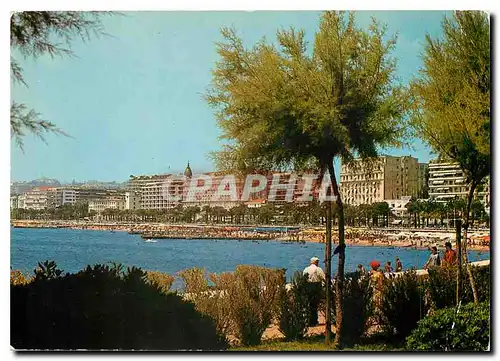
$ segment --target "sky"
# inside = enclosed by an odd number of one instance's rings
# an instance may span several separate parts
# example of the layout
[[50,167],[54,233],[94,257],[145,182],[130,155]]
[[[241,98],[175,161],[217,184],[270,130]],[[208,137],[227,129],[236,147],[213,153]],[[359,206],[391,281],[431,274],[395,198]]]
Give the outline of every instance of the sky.
[[[234,25],[246,46],[251,46],[264,36],[270,41],[275,41],[276,29],[292,27],[305,29],[307,39],[312,40],[319,23],[320,12],[292,11],[282,12],[130,12],[117,16],[106,17],[103,22],[107,35],[84,42],[76,38],[70,45],[77,57],[59,57],[23,58],[14,53],[24,70],[24,77],[29,87],[11,83],[11,99],[23,103],[41,113],[43,119],[51,121],[72,137],[48,134],[45,142],[29,134],[24,139],[24,152],[12,141],[11,148],[11,181],[25,181],[44,177],[57,179],[64,182],[92,180],[111,181],[125,181],[132,175],[155,174],[183,171],[188,160],[194,173],[214,171],[214,166],[208,157],[209,153],[220,149],[219,132],[212,109],[207,105],[202,96],[210,85],[212,71],[218,58],[215,43],[222,40],[219,28]],[[355,18],[359,26],[367,29],[372,17],[387,25],[388,34],[398,34],[397,46],[392,55],[398,59],[397,75],[404,84],[414,77],[421,66],[426,32],[435,37],[441,35],[441,21],[446,13],[434,11],[358,11]],[[419,140],[415,140],[412,149],[389,149],[383,153],[392,155],[411,155],[425,163],[434,157]]]

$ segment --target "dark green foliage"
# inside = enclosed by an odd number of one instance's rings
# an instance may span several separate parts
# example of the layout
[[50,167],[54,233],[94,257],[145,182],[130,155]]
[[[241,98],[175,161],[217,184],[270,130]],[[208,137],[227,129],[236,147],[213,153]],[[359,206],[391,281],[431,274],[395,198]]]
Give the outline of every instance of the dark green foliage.
[[462,307],[457,315],[456,308],[447,308],[437,311],[432,315],[423,319],[418,323],[418,327],[408,336],[406,346],[407,350],[424,351],[485,351],[489,349],[490,333],[490,307],[489,302],[484,302],[475,307],[472,302]]
[[308,285],[307,276],[302,275],[300,272],[296,272],[292,280],[292,286],[290,290],[284,289],[281,295],[281,306],[279,318],[279,329],[284,334],[287,341],[303,339],[306,333],[310,317],[310,313],[308,291]]
[[259,310],[255,308],[255,304],[249,304],[248,307],[239,308],[235,310],[235,321],[241,343],[246,346],[254,346],[260,344],[262,336],[267,326],[264,326]]
[[58,269],[56,264],[54,261],[50,261],[46,260],[46,261],[42,263],[38,263],[38,268],[34,270],[35,278],[35,280],[48,280],[56,278],[62,275],[63,271],[63,270]]
[[[491,269],[489,264],[487,267],[477,267],[471,266],[471,270],[474,278],[478,293],[479,302],[490,301],[491,299]],[[473,299],[472,294],[472,290],[468,284],[464,291],[465,297],[469,297],[472,302]]]
[[227,342],[216,333],[215,326],[212,319],[197,312],[192,304],[183,300],[175,294],[164,294],[159,288],[148,283],[142,270],[134,267],[122,272],[119,267],[110,267],[106,265],[88,266],[78,273],[62,275],[58,273],[54,263],[46,262],[34,281],[26,285],[11,286],[11,345],[17,349],[139,349],[156,350],[201,349],[210,350],[227,348]]
[[436,267],[428,270],[429,274],[426,284],[427,291],[430,297],[430,299],[433,308],[439,309],[455,305],[456,299],[456,273],[457,275],[456,267]]
[[[439,309],[447,307],[455,306],[456,300],[456,276],[457,272],[456,267],[437,267],[429,270],[429,276],[426,284],[432,305],[433,309]],[[475,281],[478,294],[479,302],[490,300],[491,279],[490,276],[490,267],[477,267],[471,266],[471,270]],[[473,302],[473,296],[469,281],[468,275],[464,272],[462,275],[462,280],[463,290],[461,299],[463,303]]]
[[[373,291],[370,285],[370,280],[368,275],[364,275],[357,272],[347,274],[344,283],[343,305],[344,313],[343,333],[342,336],[344,344],[349,346],[358,343],[367,330],[368,324],[368,319],[372,316],[374,311],[373,298]],[[335,314],[335,305],[332,313]]]
[[379,314],[377,316],[382,327],[385,333],[390,336],[394,335],[399,338],[405,338],[416,326],[418,321],[425,315],[424,302],[424,288],[414,270],[405,272],[397,277],[384,279],[382,291],[382,301]]

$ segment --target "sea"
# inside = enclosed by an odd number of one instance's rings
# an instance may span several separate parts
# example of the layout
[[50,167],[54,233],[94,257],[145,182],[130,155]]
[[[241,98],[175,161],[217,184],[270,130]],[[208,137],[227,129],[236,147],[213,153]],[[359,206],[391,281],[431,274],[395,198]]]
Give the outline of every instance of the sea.
[[[25,228],[11,228],[11,268],[28,272],[33,272],[39,262],[47,260],[55,261],[58,267],[65,272],[77,272],[87,265],[102,264],[113,262],[120,263],[126,266],[135,266],[147,270],[161,271],[173,275],[182,270],[194,267],[202,268],[211,273],[233,271],[238,264],[248,264],[274,268],[285,268],[288,281],[296,271],[302,271],[309,263],[309,259],[314,256],[324,260],[325,245],[316,243],[290,243],[275,241],[226,240],[164,239],[145,241],[139,235],[120,232],[85,230]],[[354,272],[358,264],[363,264],[365,269],[369,269],[369,263],[376,258],[383,266],[386,261],[391,261],[394,267],[395,258],[399,257],[405,269],[415,268],[421,269],[429,256],[428,250],[423,250],[393,247],[363,246],[351,246],[347,245],[345,271]],[[489,251],[469,251],[469,261],[490,259]],[[335,274],[338,260],[338,256],[332,256],[332,273]],[[172,288],[177,289],[182,288],[182,282],[177,278]]]

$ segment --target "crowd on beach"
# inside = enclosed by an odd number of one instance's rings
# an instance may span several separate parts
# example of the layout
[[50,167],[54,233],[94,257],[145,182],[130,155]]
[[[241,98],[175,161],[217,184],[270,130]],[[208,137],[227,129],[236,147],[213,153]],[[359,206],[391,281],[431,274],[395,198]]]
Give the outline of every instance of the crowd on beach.
[[[139,234],[145,239],[163,238],[168,239],[227,239],[260,241],[261,240],[270,240],[290,243],[295,242],[303,243],[308,242],[324,243],[326,239],[324,229],[320,228],[286,229],[287,228],[276,229],[258,230],[249,226],[184,225],[153,223],[138,224],[134,223],[116,222],[62,221],[23,221],[13,220],[11,224],[15,227],[42,228],[62,228],[105,231],[115,232],[120,231]],[[401,248],[427,248],[434,244],[444,246],[444,243],[454,240],[454,233],[423,231],[390,230],[385,231],[369,229],[353,229],[347,228],[345,234],[345,240],[347,245],[396,247]],[[487,250],[489,246],[489,231],[478,234],[470,234],[467,243],[469,249]],[[337,233],[333,231],[332,238],[332,243],[338,243]]]

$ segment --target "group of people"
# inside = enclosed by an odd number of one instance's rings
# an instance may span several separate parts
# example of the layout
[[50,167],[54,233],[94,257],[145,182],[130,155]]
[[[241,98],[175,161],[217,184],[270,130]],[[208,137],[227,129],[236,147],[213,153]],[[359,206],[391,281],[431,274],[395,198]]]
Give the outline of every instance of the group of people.
[[445,250],[443,259],[441,262],[441,257],[436,245],[432,245],[430,248],[431,253],[427,261],[424,266],[424,269],[427,269],[435,267],[444,266],[448,266],[455,265],[457,261],[457,255],[456,251],[452,249],[452,246],[450,242],[445,242]]
[[[303,275],[307,277],[309,289],[308,293],[310,309],[310,315],[309,326],[316,326],[318,323],[318,308],[322,286],[326,280],[325,272],[319,266],[319,257],[312,257],[310,260],[310,265],[303,270]],[[368,274],[361,263],[357,267],[357,272],[364,275],[369,275],[374,291],[373,297],[376,304],[381,303],[381,296],[382,284],[384,276],[384,272],[390,274],[403,271],[403,266],[399,257],[396,257],[394,270],[390,261],[387,261],[382,272],[380,262],[373,260],[370,264],[371,269]],[[446,242],[444,255],[442,261],[436,244],[430,247],[431,254],[424,266],[424,270],[434,267],[453,265],[457,263],[457,252],[453,250],[450,242]]]
[[[402,272],[403,268],[402,263],[399,257],[396,257],[395,262],[395,270],[393,267],[391,263],[391,261],[387,261],[384,267],[384,271],[382,272],[389,273],[398,272]],[[366,274],[366,270],[364,268],[362,264],[358,264],[357,268],[357,272],[361,274]],[[373,272],[374,268],[374,264],[378,264],[376,267],[377,272],[380,267],[380,263],[378,261],[374,261],[370,263]]]

